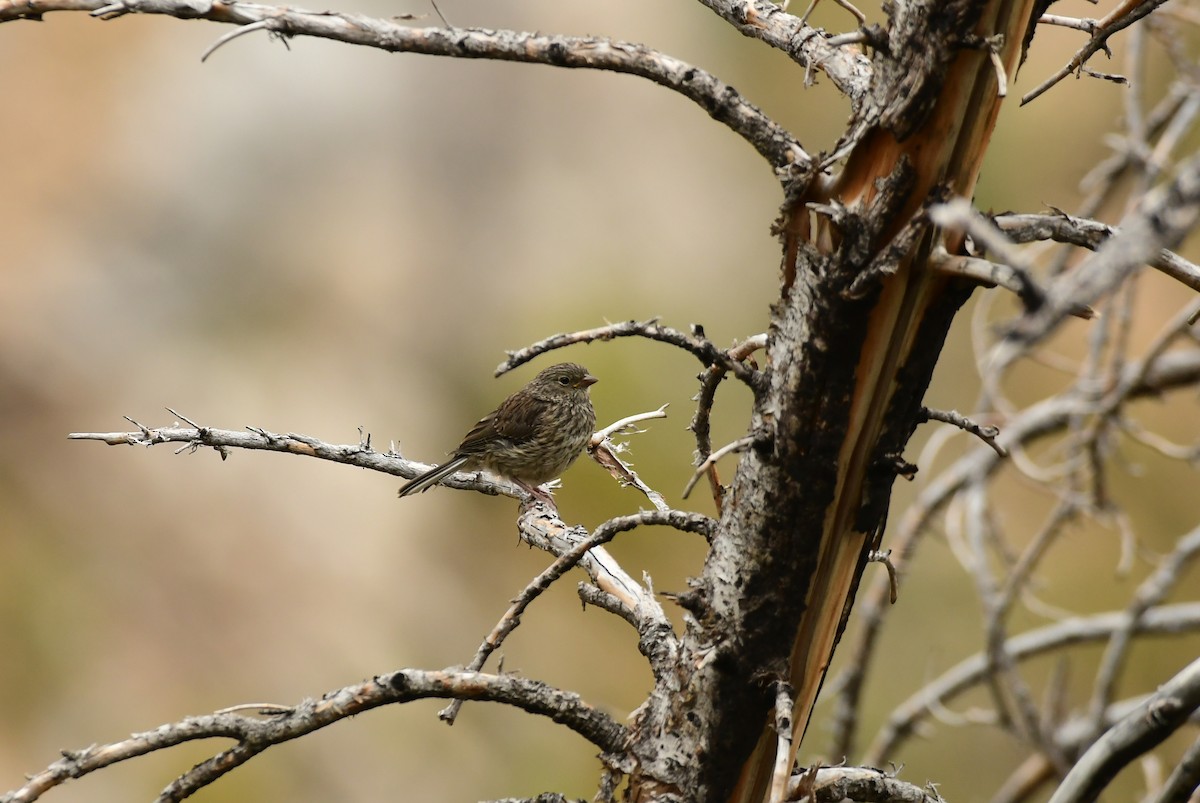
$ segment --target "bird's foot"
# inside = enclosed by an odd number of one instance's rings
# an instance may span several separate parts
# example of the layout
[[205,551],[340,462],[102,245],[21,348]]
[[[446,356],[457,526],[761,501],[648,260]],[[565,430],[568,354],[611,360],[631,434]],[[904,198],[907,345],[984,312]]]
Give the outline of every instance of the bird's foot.
[[518,481],[517,484],[530,495],[529,504],[540,502],[544,503],[557,513],[557,505],[550,491],[544,486],[535,486],[522,482]]

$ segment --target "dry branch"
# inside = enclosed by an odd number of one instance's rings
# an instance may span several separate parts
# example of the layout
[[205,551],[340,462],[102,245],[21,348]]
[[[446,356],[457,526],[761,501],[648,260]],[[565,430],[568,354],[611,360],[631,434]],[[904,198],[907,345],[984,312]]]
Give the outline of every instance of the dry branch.
[[129,759],[191,741],[213,738],[235,739],[237,744],[183,774],[164,790],[159,800],[181,800],[272,746],[294,739],[380,706],[431,698],[465,699],[505,703],[550,718],[580,734],[605,752],[620,752],[628,736],[626,729],[608,716],[586,704],[574,693],[558,690],[540,682],[508,675],[493,675],[452,670],[432,671],[403,669],[327,693],[318,699],[304,701],[282,713],[273,713],[263,720],[236,713],[220,713],[185,718],[113,743],[64,752],[63,758],[31,777],[23,786],[0,797],[0,803],[29,803],[63,782]]
[[44,14],[57,11],[89,12],[107,20],[131,13],[160,15],[255,27],[280,37],[311,36],[390,51],[460,58],[476,58],[542,64],[566,68],[603,70],[638,76],[685,96],[753,146],[774,168],[793,180],[792,171],[811,161],[798,141],[728,85],[702,69],[642,45],[604,38],[545,35],[513,31],[464,28],[412,28],[392,21],[357,14],[215,0],[0,0],[0,23],[24,19],[40,20]]

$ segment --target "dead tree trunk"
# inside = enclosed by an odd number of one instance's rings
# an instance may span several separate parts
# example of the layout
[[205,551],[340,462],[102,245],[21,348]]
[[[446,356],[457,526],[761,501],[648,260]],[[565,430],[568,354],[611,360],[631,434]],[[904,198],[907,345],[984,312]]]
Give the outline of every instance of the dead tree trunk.
[[937,270],[937,255],[959,253],[963,237],[932,225],[925,212],[933,202],[971,196],[1001,102],[1004,77],[1015,70],[1037,3],[956,1],[895,4],[889,29],[872,31],[873,75],[840,149],[849,154],[843,169],[831,175],[806,173],[795,178],[779,224],[783,253],[780,297],[772,309],[767,380],[756,390],[750,447],[740,463],[703,573],[686,601],[694,619],[682,644],[677,690],[660,685],[637,728],[635,800],[765,801],[776,761],[776,682],[785,682],[793,691],[789,767],[801,740],[870,551],[885,523],[893,480],[908,470],[900,454],[918,422],[921,403],[950,324],[972,287]]

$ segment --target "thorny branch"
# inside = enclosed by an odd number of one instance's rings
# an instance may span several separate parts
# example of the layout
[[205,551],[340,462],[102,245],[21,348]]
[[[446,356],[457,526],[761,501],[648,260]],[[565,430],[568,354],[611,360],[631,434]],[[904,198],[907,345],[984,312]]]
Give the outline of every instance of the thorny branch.
[[[149,428],[127,418],[139,428],[136,432],[70,433],[69,439],[101,441],[109,445],[153,445],[170,442],[183,443],[182,451],[193,452],[202,447],[212,447],[226,459],[229,449],[267,450],[313,457],[391,474],[408,479],[426,471],[430,466],[405,459],[395,452],[380,453],[371,447],[369,436],[354,445],[329,444],[312,437],[293,433],[277,434],[255,427],[247,427],[247,433],[199,426]],[[519,487],[484,472],[458,472],[441,481],[441,485],[459,490],[471,490],[490,495],[506,495],[524,502],[518,523],[521,537],[529,543],[561,557],[572,550],[586,533],[566,525],[547,504],[533,503]],[[617,565],[603,549],[595,548],[580,557],[579,564],[602,589],[633,607],[645,603],[646,592]],[[661,494],[645,485],[629,466],[619,459],[609,441],[605,440],[588,448],[598,463],[652,499],[662,500]],[[661,410],[632,417],[617,424],[663,415]],[[659,509],[667,509],[664,501]]]

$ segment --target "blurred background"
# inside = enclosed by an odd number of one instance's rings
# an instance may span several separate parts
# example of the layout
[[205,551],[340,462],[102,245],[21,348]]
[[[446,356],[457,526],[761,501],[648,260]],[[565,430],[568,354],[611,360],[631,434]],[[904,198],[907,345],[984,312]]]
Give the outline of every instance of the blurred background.
[[[437,463],[475,420],[552,358],[494,380],[503,352],[554,333],[651,315],[681,329],[699,322],[720,346],[763,330],[777,286],[778,247],[768,231],[781,199],[771,170],[749,147],[686,100],[631,76],[396,54],[307,39],[237,38],[201,65],[199,57],[228,27],[135,15],[104,23],[81,14],[49,14],[44,21],[0,25],[0,75],[5,75],[0,174],[0,790],[12,788],[66,749],[113,741],[164,722],[245,702],[292,703],[394,668],[464,664],[513,596],[549,559],[516,543],[514,502],[440,489],[398,501],[396,478],[271,453],[191,454],[67,441],[67,433],[172,424],[168,405],[203,425],[231,429],[250,425],[347,444],[370,432],[374,447]],[[271,751],[200,794],[198,800],[473,800],[554,790],[590,798],[600,769],[591,746],[549,722],[497,706],[467,704],[452,730],[437,722],[438,701],[383,709]],[[793,131],[811,153],[833,147],[849,110],[821,75],[810,89],[789,60],[733,32],[697,3],[440,0],[451,24],[603,35],[643,42],[715,72]],[[1080,177],[1107,153],[1100,133],[1115,128],[1127,89],[1106,82],[1069,80],[1032,105],[1005,104],[979,188],[979,207],[1028,211],[1073,206]],[[691,470],[695,360],[664,345],[628,339],[560,351],[601,378],[592,395],[602,424],[670,402],[670,417],[632,439],[631,458],[643,478],[678,506],[712,512],[702,494],[678,499]],[[623,720],[652,682],[627,624],[578,604],[572,575],[536,604],[505,648],[505,668],[570,689]],[[1200,519],[1195,473],[1135,449],[1114,487],[1146,549],[1130,577],[1116,577],[1117,535],[1083,529],[1044,578],[1059,606],[1086,613],[1122,605],[1159,552]],[[905,586],[887,635],[888,677],[871,677],[867,733],[913,688],[980,647],[979,601],[942,538],[935,538]],[[902,757],[908,781],[936,780],[949,800],[983,800],[1021,756],[1004,738],[981,729],[943,730]],[[224,745],[211,742],[145,757],[68,784],[48,799],[95,802],[150,799],[177,774]],[[616,541],[612,550],[634,576],[648,570],[659,590],[681,590],[703,561],[702,542],[672,531],[649,529]],[[590,525],[644,507],[644,500],[581,459],[557,496],[565,520]],[[966,311],[950,337],[928,404],[968,411],[978,391]],[[1062,64],[1084,39],[1077,31],[1043,30],[1015,88],[1018,96]],[[1182,286],[1147,275],[1138,298],[1140,345],[1191,296]],[[1143,404],[1142,422],[1180,441],[1200,434],[1194,394]],[[713,442],[733,441],[746,427],[748,395],[730,382],[719,392]],[[1151,688],[1198,651],[1195,641],[1171,641],[1169,657],[1140,660],[1129,685]],[[1035,527],[1046,506],[1011,480],[1010,530]],[[432,7],[340,0],[329,8],[381,16],[415,12],[438,25]],[[1031,401],[1062,386],[1062,375],[1032,367],[1021,394]],[[1052,347],[1079,355],[1089,325],[1072,322]],[[830,2],[813,20],[835,31],[853,23]],[[1094,5],[1063,1],[1056,13],[1097,16]],[[898,488],[892,511],[901,511],[921,482]]]

